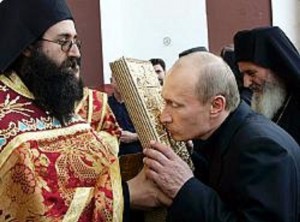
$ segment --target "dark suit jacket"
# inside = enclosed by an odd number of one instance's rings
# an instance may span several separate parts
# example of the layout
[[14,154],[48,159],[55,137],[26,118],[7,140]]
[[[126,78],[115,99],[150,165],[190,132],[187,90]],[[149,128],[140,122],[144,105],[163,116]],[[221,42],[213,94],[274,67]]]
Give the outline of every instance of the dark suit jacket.
[[199,141],[192,156],[195,164],[195,177],[191,179],[181,188],[168,212],[168,221],[195,221],[204,222],[209,221],[213,222],[217,221],[270,222],[294,222],[299,221],[300,201],[300,148],[291,136],[271,121],[251,111],[250,107],[242,102],[236,111],[232,113],[216,132],[206,141]]
[[[133,124],[131,120],[128,112],[124,103],[119,103],[113,94],[112,96],[109,96],[108,101],[110,107],[116,118],[119,125],[122,129],[130,132],[135,133],[136,131]],[[141,141],[136,141],[129,143],[125,143],[121,142],[119,147],[119,151],[118,156],[142,152],[142,146],[140,142]]]

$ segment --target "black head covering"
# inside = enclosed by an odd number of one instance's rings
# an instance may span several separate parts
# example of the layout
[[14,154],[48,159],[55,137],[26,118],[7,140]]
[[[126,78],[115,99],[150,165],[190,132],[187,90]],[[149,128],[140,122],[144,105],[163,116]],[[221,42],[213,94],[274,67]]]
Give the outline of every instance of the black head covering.
[[229,65],[232,71],[236,78],[239,87],[240,89],[243,85],[243,78],[241,73],[240,72],[236,63],[234,50],[232,49],[226,49],[222,50],[221,56],[225,62]]
[[53,25],[63,20],[69,19],[73,19],[70,11],[65,1],[63,0],[4,0],[0,5],[0,72],[3,72],[9,65],[13,63],[23,50],[42,36],[45,31]]
[[270,69],[276,74],[287,82],[289,88],[291,87],[295,92],[299,91],[300,85],[300,56],[296,48],[282,30],[278,27],[261,27],[251,30],[247,30],[241,31],[236,33],[234,37],[234,47],[236,62],[244,61],[245,62],[252,62],[262,67]]
[[202,51],[206,52],[209,51],[205,48],[207,47],[201,46],[197,47],[196,47],[185,50],[183,52],[179,53],[179,58],[186,55],[196,52],[204,52]]

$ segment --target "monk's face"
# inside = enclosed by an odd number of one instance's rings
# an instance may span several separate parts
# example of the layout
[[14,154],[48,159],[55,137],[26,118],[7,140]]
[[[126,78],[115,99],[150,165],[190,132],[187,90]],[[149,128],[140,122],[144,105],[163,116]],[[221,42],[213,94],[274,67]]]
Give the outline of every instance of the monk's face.
[[42,52],[58,66],[64,68],[71,73],[77,78],[79,78],[80,72],[80,63],[81,55],[79,47],[80,47],[80,42],[78,39],[77,34],[73,20],[64,20],[59,22],[52,26],[46,31],[41,39],[41,47]]

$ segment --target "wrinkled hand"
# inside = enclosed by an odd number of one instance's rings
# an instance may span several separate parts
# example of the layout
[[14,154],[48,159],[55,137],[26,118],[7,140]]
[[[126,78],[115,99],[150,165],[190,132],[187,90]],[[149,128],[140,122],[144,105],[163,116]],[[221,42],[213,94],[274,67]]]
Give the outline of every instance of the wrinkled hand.
[[129,131],[123,130],[122,129],[121,134],[120,141],[124,143],[130,143],[138,140],[138,136],[137,133],[133,133]]
[[172,199],[176,196],[181,187],[185,184],[186,181],[193,177],[193,173],[189,167],[186,162],[183,161],[180,157],[176,155],[172,148],[154,141],[151,141],[150,144],[151,149],[144,149],[144,153],[145,157],[144,159],[144,163],[146,167],[146,176],[157,184],[160,189],[167,195]]
[[129,190],[130,196],[130,204],[131,208],[136,209],[140,209],[147,210],[151,209],[155,207],[164,206],[170,206],[172,202],[172,200],[160,191],[156,185],[153,182],[146,178],[145,171],[145,166],[140,173],[135,177],[127,182]]

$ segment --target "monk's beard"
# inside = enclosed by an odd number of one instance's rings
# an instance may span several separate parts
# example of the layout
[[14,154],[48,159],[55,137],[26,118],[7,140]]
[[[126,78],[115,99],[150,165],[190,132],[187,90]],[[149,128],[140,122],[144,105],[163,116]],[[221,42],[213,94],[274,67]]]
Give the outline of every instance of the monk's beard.
[[28,58],[22,67],[20,75],[25,84],[34,96],[36,104],[47,111],[56,118],[64,125],[72,118],[74,111],[76,102],[81,100],[83,96],[83,81],[78,75],[78,69],[80,66],[80,59],[73,57],[69,57],[63,62],[61,66],[58,66],[42,52],[37,49],[32,51],[32,56]]
[[261,91],[259,91],[253,90],[253,94],[251,102],[251,106],[253,110],[264,115],[265,116],[270,119],[274,119],[273,118],[278,111],[282,106],[285,100],[287,95],[287,91],[285,87],[284,83],[277,79],[272,79],[271,83],[270,81],[266,81]]

